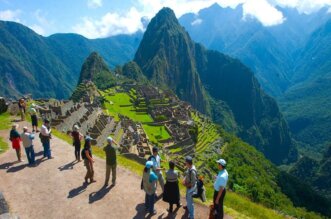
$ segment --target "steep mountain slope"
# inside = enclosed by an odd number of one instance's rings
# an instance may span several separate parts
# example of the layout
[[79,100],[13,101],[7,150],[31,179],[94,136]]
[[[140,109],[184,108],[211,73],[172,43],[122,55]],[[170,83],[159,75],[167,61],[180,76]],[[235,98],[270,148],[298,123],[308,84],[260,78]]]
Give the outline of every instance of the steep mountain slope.
[[[295,147],[291,139],[287,125],[281,114],[275,101],[264,93],[260,87],[252,72],[239,61],[231,58],[215,51],[209,51],[200,45],[193,42],[185,31],[179,24],[172,10],[164,7],[151,21],[135,56],[135,62],[139,65],[146,76],[159,85],[167,85],[176,92],[180,98],[189,102],[196,108],[201,111],[209,113],[208,105],[212,104],[214,119],[223,125],[225,123],[219,119],[218,114],[223,114],[225,108],[230,110],[229,115],[233,115],[236,129],[235,131],[246,141],[254,145],[275,163],[280,163],[288,161],[292,161],[296,159],[296,152]],[[212,103],[220,100],[222,104],[216,105]]]
[[130,60],[133,56],[140,41],[142,34],[138,33],[134,35],[123,36],[123,35],[103,39],[89,40],[81,36],[73,34],[58,34],[48,37],[42,37],[23,25],[12,22],[6,22],[0,21],[0,73],[3,80],[0,81],[0,95],[15,97],[28,93],[32,93],[34,97],[48,97],[67,98],[71,93],[73,88],[77,83],[81,66],[85,59],[91,52],[95,51],[99,52],[105,57],[107,64],[113,67],[124,63]]
[[295,73],[292,78],[297,84],[289,89],[280,100],[281,106],[290,125],[291,129],[298,140],[308,144],[317,151],[322,147],[325,147],[331,140],[330,134],[331,130],[331,113],[330,109],[331,105],[329,98],[331,94],[331,62],[329,57],[331,56],[331,19],[327,23],[313,33],[302,51],[301,55],[302,59],[298,63]]
[[172,10],[168,9],[164,9],[159,12],[156,17],[154,17],[148,26],[141,43],[136,53],[134,61],[138,64],[146,75],[147,78],[161,86],[165,85],[176,92],[177,95],[182,99],[190,102],[195,108],[204,113],[208,112],[207,98],[194,64],[194,51],[192,51],[194,45],[190,38],[183,28],[179,24]]
[[188,14],[184,15],[180,18],[180,22],[188,31],[194,40],[201,43],[210,49],[215,49],[238,58],[251,68],[264,89],[270,94],[274,96],[280,96],[291,84],[290,78],[294,74],[293,70],[297,59],[298,50],[303,47],[310,34],[318,27],[324,23],[331,15],[327,13],[328,9],[324,8],[318,12],[308,15],[299,13],[296,9],[282,8],[278,8],[286,18],[282,24],[269,27],[265,27],[255,19],[247,17],[243,20],[243,10],[242,5],[238,5],[235,9],[227,8],[223,8],[216,3],[210,7],[202,10],[197,14]]

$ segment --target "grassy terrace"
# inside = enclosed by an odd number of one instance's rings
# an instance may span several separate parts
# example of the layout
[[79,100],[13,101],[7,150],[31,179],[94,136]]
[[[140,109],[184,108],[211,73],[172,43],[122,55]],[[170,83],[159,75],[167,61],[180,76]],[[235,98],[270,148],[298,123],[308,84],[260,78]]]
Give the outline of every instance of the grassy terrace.
[[[102,93],[106,99],[105,106],[109,114],[115,118],[115,120],[119,121],[119,114],[126,116],[136,122],[139,122],[143,124],[143,127],[151,142],[157,144],[160,140],[164,140],[170,138],[169,134],[163,125],[159,126],[153,126],[145,123],[154,122],[150,115],[146,112],[137,112],[137,109],[133,105],[131,101],[130,95],[132,96],[135,95],[134,91],[130,91],[130,94],[124,93],[113,93],[113,95],[109,95],[106,93]],[[139,109],[145,109],[142,104]],[[108,91],[108,93],[112,91]]]
[[[10,128],[11,120],[10,122],[10,117],[9,113],[3,113],[1,114],[0,115],[0,130],[5,130]],[[0,154],[4,152],[9,148],[8,145],[4,139],[0,137]]]

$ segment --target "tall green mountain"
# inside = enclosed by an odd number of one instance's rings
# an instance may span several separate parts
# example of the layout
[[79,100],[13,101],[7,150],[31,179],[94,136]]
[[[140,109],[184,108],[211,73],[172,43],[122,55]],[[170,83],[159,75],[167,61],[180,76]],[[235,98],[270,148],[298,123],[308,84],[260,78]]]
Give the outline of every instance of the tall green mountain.
[[105,89],[111,86],[115,85],[116,82],[114,74],[112,73],[101,56],[96,52],[92,52],[87,58],[83,64],[78,82],[78,84],[83,83],[87,81],[91,81],[100,89]]
[[174,91],[182,100],[189,101],[195,108],[204,113],[208,111],[207,98],[196,68],[194,60],[194,45],[189,36],[185,31],[178,23],[177,19],[172,10],[168,9],[163,9],[154,17],[148,26],[143,38],[135,55],[134,61],[138,64],[146,75],[147,78],[161,86],[167,86]]
[[[256,147],[275,163],[280,163],[288,161],[294,161],[296,158],[296,149],[291,139],[289,131],[286,123],[278,109],[277,103],[270,97],[264,93],[251,71],[239,61],[215,51],[209,51],[199,44],[194,43],[183,27],[180,26],[172,10],[168,8],[164,8],[153,18],[148,26],[145,34],[135,56],[135,61],[141,68],[145,75],[155,83],[162,86],[166,85],[176,92],[180,98],[189,102],[200,111],[212,114],[213,118],[224,126],[224,118],[231,117],[232,122],[236,123],[232,126],[239,136]],[[221,117],[225,112],[226,116]]]
[[23,94],[30,93],[36,98],[41,97],[46,97],[67,98],[71,93],[78,80],[81,67],[85,59],[91,52],[96,51],[101,54],[105,59],[107,64],[112,67],[122,64],[132,59],[141,39],[142,33],[137,33],[133,35],[122,35],[101,39],[90,40],[75,34],[56,34],[49,37],[43,37],[37,34],[30,29],[18,23],[0,21],[0,74],[2,79],[0,82],[0,96],[17,97]]

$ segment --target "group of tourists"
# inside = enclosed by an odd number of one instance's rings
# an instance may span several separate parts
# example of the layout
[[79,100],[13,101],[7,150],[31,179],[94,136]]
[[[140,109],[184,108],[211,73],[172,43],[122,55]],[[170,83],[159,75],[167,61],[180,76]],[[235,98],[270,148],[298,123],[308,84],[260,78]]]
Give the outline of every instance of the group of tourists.
[[[143,175],[141,183],[141,188],[145,193],[145,211],[152,215],[157,214],[154,205],[158,198],[162,197],[165,202],[169,203],[168,213],[174,212],[173,208],[175,204],[178,210],[181,206],[179,185],[180,179],[179,172],[175,170],[175,161],[168,161],[169,168],[165,173],[165,180],[163,177],[163,171],[166,169],[161,166],[162,159],[159,154],[159,149],[153,146],[152,155],[148,158],[143,171]],[[28,127],[23,127],[22,133],[18,133],[19,124],[14,124],[10,132],[10,139],[13,148],[16,152],[18,162],[22,162],[21,155],[21,141],[25,150],[29,165],[35,165],[35,155],[33,145],[33,141],[35,138],[35,133],[38,132],[37,105],[32,104],[30,110],[32,125],[32,132],[29,132]],[[74,149],[74,155],[77,162],[81,162],[82,158],[86,167],[85,184],[96,182],[94,175],[94,161],[91,148],[91,143],[93,139],[88,135],[84,136],[79,131],[79,126],[75,125],[71,133]],[[181,182],[186,188],[186,206],[182,207],[188,211],[188,218],[194,219],[195,215],[194,210],[194,198],[198,197],[204,200],[202,196],[203,188],[203,183],[199,178],[197,170],[193,163],[192,157],[188,156],[185,159],[186,170],[183,178]],[[226,192],[226,187],[228,179],[228,174],[226,170],[226,160],[220,159],[215,162],[218,166],[219,172],[215,179],[214,185],[213,208],[213,217],[219,219],[224,217],[223,203]],[[116,150],[119,150],[118,143],[111,137],[107,137],[107,144],[103,149],[106,156],[106,170],[104,186],[109,186],[110,174],[112,175],[111,187],[116,185],[116,172],[117,165]],[[44,122],[41,128],[39,136],[44,150],[43,153],[44,158],[52,159],[50,144],[51,134],[50,121],[44,118]],[[22,111],[21,118],[25,116],[25,103],[21,102]],[[159,196],[157,194],[157,185],[158,183],[163,193]],[[84,138],[84,145],[81,151],[81,142]]]

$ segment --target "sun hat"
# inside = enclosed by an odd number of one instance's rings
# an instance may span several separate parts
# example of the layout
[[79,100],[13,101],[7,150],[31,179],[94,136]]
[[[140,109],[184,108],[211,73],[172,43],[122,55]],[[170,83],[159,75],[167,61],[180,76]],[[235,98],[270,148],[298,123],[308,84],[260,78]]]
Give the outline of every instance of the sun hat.
[[145,165],[147,169],[148,168],[151,168],[153,166],[153,162],[151,161],[147,161]]
[[77,130],[75,131],[79,130],[79,126],[78,125],[74,125],[74,130]]

